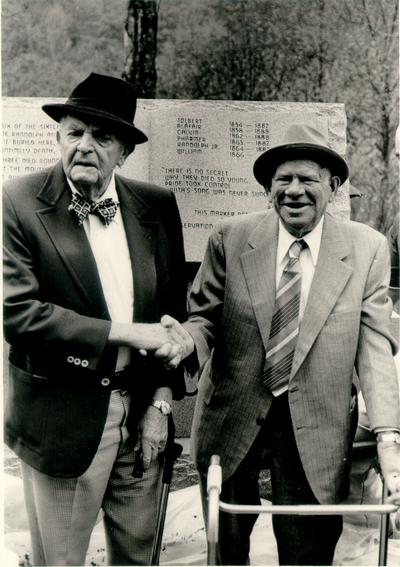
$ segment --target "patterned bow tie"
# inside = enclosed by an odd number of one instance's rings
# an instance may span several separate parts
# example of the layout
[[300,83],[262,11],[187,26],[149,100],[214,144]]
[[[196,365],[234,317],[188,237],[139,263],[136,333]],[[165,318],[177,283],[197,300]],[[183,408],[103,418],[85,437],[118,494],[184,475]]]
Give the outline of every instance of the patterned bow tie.
[[77,216],[78,226],[80,226],[89,214],[94,214],[100,217],[103,224],[107,227],[113,219],[118,209],[118,205],[111,197],[98,202],[93,202],[88,200],[84,197],[76,193],[73,193],[71,203],[67,209],[72,212]]

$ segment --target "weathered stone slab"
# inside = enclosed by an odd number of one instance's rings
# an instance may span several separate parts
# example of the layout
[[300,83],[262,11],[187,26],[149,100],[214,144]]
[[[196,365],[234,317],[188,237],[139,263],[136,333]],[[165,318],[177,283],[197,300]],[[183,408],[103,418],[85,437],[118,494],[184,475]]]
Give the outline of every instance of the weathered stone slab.
[[[137,147],[120,172],[129,177],[153,182],[172,190],[176,196],[181,213],[187,260],[194,262],[201,261],[210,230],[219,219],[254,211],[268,206],[264,190],[253,177],[252,169],[255,159],[265,150],[280,143],[285,130],[291,123],[305,123],[321,129],[329,136],[331,147],[344,156],[346,149],[346,118],[343,104],[219,101],[140,100],[135,124],[146,132],[150,141]],[[57,161],[59,155],[56,142],[57,124],[41,111],[41,105],[51,102],[61,102],[65,99],[3,98],[3,178],[13,177],[48,167]],[[350,214],[347,183],[341,190],[333,207],[333,213],[346,217]]]

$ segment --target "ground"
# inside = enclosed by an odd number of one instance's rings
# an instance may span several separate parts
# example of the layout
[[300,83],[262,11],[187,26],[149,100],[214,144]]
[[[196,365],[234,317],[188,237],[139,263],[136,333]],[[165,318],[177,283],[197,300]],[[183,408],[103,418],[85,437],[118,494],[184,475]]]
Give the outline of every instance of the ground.
[[[177,440],[184,446],[184,451],[175,464],[173,476],[170,490],[172,492],[192,486],[198,483],[197,473],[192,461],[188,453],[188,449],[189,442],[187,438],[183,440]],[[4,473],[20,478],[21,476],[21,468],[19,459],[5,446],[4,449]],[[270,499],[270,483],[268,471],[262,471],[260,479],[260,493],[263,498]],[[29,554],[26,554],[24,557],[20,556],[19,563],[19,567],[30,567]],[[101,565],[105,563],[99,562],[99,559],[96,555],[91,563],[93,565]],[[100,553],[98,557],[102,557],[105,553]]]

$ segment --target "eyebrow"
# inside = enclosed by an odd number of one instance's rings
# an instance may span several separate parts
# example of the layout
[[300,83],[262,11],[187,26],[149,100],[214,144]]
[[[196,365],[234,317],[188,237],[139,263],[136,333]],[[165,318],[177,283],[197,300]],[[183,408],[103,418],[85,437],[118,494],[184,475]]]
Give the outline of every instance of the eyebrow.
[[91,125],[93,124],[87,124],[79,122],[71,122],[71,123],[67,125],[65,123],[65,127],[69,130],[82,130],[86,128],[87,126],[91,126],[92,131],[93,135],[112,136],[112,132],[109,131],[101,126]]
[[300,174],[286,173],[282,173],[274,176],[275,179],[290,179],[294,177],[295,176],[299,178],[301,180],[307,180],[319,181],[320,177],[316,174]]
[[100,126],[92,126],[92,130],[93,134],[99,134],[107,136],[111,136],[114,134],[108,130]]
[[62,125],[63,126],[67,129],[81,129],[85,127],[85,124],[73,121],[69,123],[63,122]]

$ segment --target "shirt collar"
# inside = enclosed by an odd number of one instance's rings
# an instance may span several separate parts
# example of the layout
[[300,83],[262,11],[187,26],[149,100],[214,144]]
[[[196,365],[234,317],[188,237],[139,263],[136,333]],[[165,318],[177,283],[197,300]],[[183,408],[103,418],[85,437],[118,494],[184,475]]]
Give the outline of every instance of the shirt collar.
[[[322,217],[317,225],[313,230],[301,238],[307,242],[311,255],[312,265],[315,267],[317,262],[321,242],[323,225],[324,221],[324,215]],[[280,219],[279,220],[278,247],[277,250],[277,264],[279,265],[284,262],[289,249],[292,243],[297,239],[287,231]]]
[[[102,200],[107,198],[111,198],[117,203],[119,203],[118,195],[116,190],[115,177],[114,173],[113,172],[108,186],[106,190],[103,194],[98,200]],[[73,193],[77,193],[81,195],[81,193],[74,185],[71,180],[67,178],[67,181],[71,190]]]

